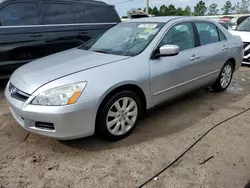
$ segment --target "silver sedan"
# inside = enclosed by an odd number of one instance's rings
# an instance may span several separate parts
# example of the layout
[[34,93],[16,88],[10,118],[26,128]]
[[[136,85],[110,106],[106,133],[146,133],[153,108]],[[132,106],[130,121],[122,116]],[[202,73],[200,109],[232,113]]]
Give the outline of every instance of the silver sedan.
[[219,24],[212,21],[194,17],[155,17],[127,21],[117,25],[101,35],[96,37],[79,47],[39,59],[20,68],[12,75],[5,91],[12,115],[21,126],[28,131],[57,139],[73,139],[93,135],[95,132],[104,137],[114,140],[122,139],[132,132],[144,111],[161,103],[202,87],[210,85],[214,91],[220,92],[226,90],[232,78],[233,72],[240,67],[243,57],[242,41],[239,37],[233,36]]

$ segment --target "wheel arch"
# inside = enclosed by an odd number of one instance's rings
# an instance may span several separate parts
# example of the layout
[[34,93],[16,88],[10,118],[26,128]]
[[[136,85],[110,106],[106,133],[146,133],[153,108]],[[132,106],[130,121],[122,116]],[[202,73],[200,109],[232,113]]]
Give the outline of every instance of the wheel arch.
[[106,91],[100,99],[97,110],[95,121],[95,128],[96,126],[97,120],[99,115],[102,108],[105,104],[105,103],[110,97],[119,92],[127,90],[132,91],[137,94],[141,101],[143,111],[145,111],[147,106],[147,101],[146,96],[141,87],[136,84],[137,83],[131,82],[129,83],[123,83],[117,84],[117,85],[110,88]]
[[234,58],[230,58],[226,61],[228,62],[228,61],[232,63],[233,64],[233,68],[235,72],[236,60]]

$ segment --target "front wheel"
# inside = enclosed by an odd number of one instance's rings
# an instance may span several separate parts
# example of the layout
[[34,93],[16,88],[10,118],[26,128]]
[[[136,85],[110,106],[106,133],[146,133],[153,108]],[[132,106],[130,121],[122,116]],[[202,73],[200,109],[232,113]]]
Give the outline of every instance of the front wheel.
[[232,63],[233,62],[226,62],[221,71],[219,76],[216,81],[211,87],[214,91],[219,92],[225,91],[230,84],[232,79],[234,67]]
[[97,117],[97,133],[101,136],[107,139],[112,140],[119,140],[129,135],[136,125],[141,113],[141,103],[139,98],[134,92],[130,91],[123,91],[116,94],[107,100],[106,102],[100,111],[99,117]]

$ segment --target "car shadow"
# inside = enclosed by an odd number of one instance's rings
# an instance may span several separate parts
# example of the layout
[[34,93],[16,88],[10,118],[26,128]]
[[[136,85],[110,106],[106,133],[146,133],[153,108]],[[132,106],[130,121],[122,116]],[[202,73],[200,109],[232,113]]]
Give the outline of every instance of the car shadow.
[[204,118],[214,113],[220,109],[224,108],[232,102],[232,97],[234,97],[235,102],[244,96],[238,96],[234,93],[227,92],[223,93],[218,93],[212,92],[207,89],[203,89],[196,92],[173,101],[170,103],[166,103],[159,106],[149,111],[143,119],[139,123],[136,128],[130,136],[124,139],[117,142],[106,141],[100,139],[95,136],[79,139],[67,141],[59,141],[63,144],[73,148],[89,150],[103,150],[124,147],[132,145],[151,140],[156,138],[163,137],[170,135],[183,130],[192,126]]

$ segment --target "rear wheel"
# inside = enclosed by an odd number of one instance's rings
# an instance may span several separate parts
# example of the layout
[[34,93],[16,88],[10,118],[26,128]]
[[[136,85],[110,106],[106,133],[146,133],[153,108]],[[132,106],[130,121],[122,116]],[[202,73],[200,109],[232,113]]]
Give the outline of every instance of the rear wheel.
[[214,91],[219,92],[225,91],[230,84],[232,79],[234,68],[233,64],[232,63],[232,62],[227,61],[229,62],[226,62],[221,71],[219,76],[214,84],[211,86]]
[[97,130],[99,135],[107,139],[112,140],[119,140],[128,136],[135,127],[139,118],[141,114],[141,103],[139,98],[134,92],[130,91],[123,91],[116,94],[109,99],[107,101],[103,106],[99,114],[99,116],[97,120]]

